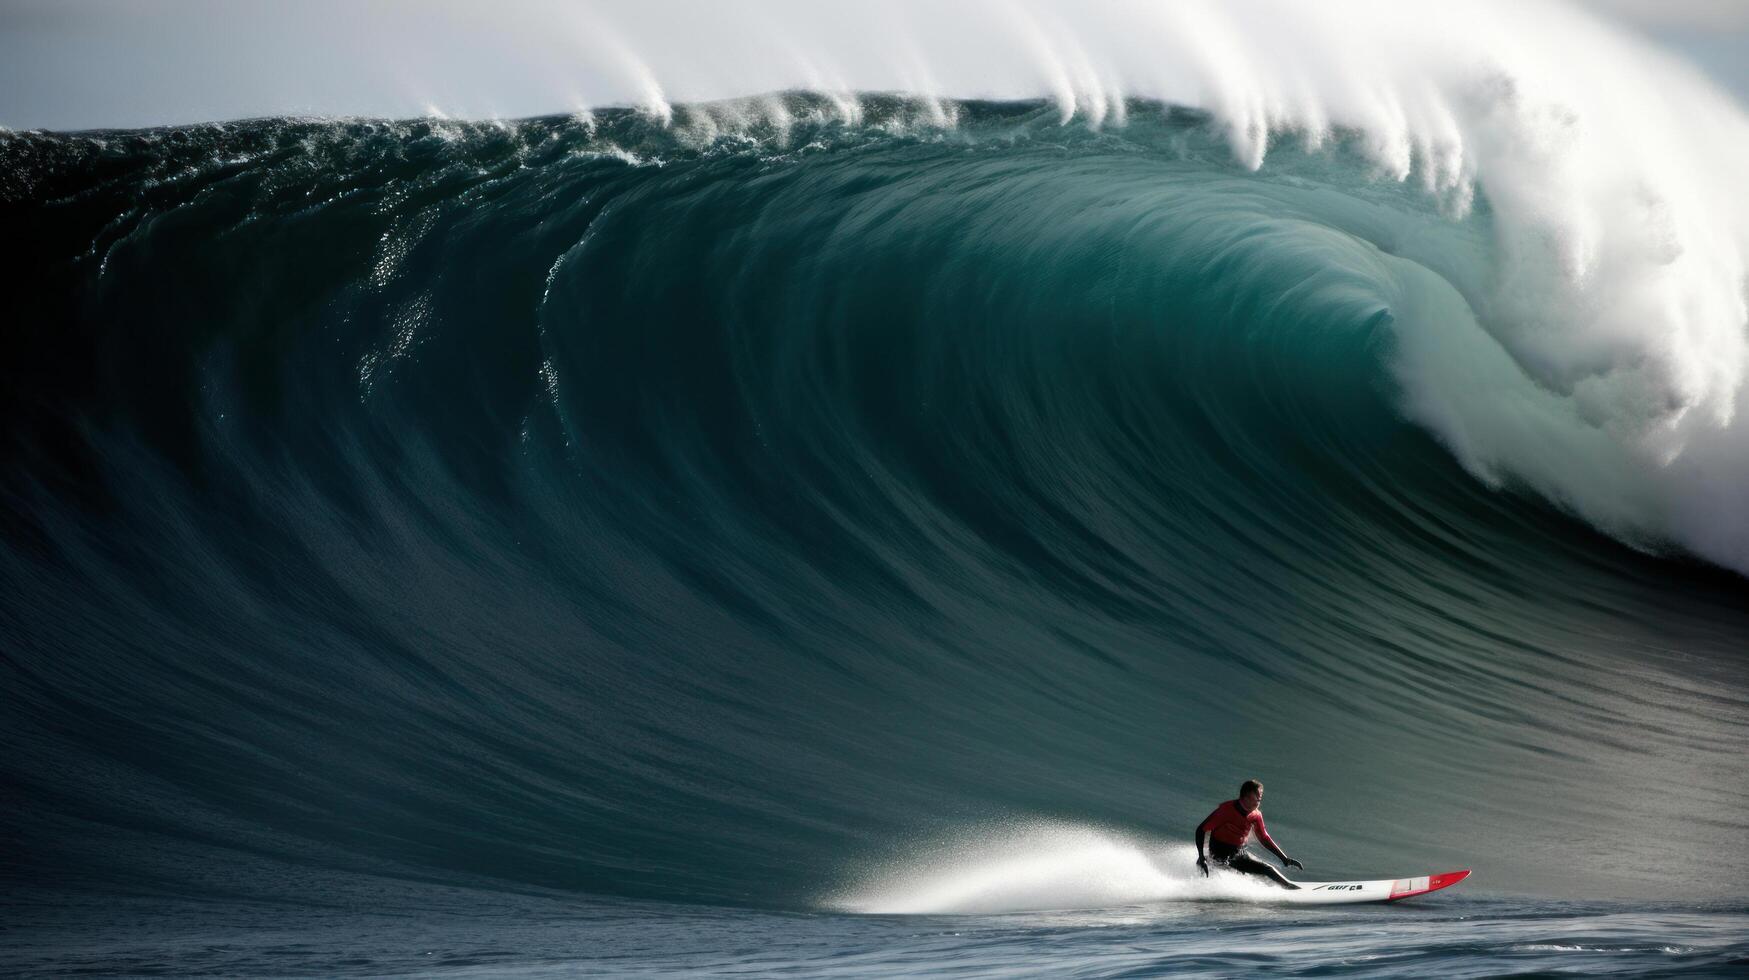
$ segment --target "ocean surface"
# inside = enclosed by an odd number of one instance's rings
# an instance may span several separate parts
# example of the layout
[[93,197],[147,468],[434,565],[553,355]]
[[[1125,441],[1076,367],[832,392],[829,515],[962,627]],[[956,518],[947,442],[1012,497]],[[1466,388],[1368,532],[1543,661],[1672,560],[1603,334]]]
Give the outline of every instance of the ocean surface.
[[[0,402],[0,972],[30,974],[883,975],[1728,975],[1749,969],[1749,555],[1729,329],[1709,348],[1691,309],[1682,346],[1622,330],[1599,348],[1562,319],[1578,287],[1513,183],[1384,174],[1365,131],[1271,137],[1264,163],[1235,158],[1233,130],[1212,113],[1134,98],[1117,124],[1065,117],[1055,102],[789,95],[500,122],[271,119],[129,132],[0,132],[0,218],[9,236]],[[1459,888],[1392,906],[1295,910],[1193,870],[1190,829],[1249,777],[1264,780],[1271,832],[1315,881],[1475,869]],[[1656,307],[1619,255],[1584,286],[1596,317]]]

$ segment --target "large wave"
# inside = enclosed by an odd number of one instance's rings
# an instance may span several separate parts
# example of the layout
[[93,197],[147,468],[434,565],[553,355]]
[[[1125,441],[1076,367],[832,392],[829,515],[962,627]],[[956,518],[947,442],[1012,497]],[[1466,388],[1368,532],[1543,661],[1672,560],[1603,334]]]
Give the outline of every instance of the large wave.
[[770,90],[796,85],[1025,97],[1048,91],[1062,119],[1122,127],[1131,95],[1208,110],[1244,167],[1261,169],[1273,143],[1323,144],[1343,129],[1381,178],[1417,185],[1461,217],[1479,189],[1489,210],[1492,248],[1482,263],[1454,263],[1452,255],[1412,255],[1460,290],[1481,331],[1445,330],[1406,342],[1401,367],[1409,412],[1436,432],[1471,472],[1489,483],[1518,480],[1619,537],[1644,545],[1672,543],[1742,572],[1749,569],[1749,526],[1735,488],[1749,484],[1749,441],[1736,421],[1744,408],[1749,212],[1737,183],[1749,149],[1749,127],[1741,110],[1686,67],[1562,4],[1242,3],[1022,4],[888,5],[856,12],[801,3],[680,15],[659,5],[635,17],[598,15],[578,27],[594,62],[619,68],[597,87],[664,116],[670,89],[698,99],[735,84]]
[[[1391,6],[1338,9],[1345,31],[1296,7],[1124,8],[986,22],[1052,75],[1055,98],[954,100],[945,40],[919,28],[920,93],[869,95],[852,64],[826,91],[683,103],[658,41],[613,28],[659,86],[641,106],[511,122],[271,120],[137,132],[0,135],[6,225],[36,247],[7,270],[18,316],[0,372],[4,430],[5,823],[21,855],[6,874],[37,883],[319,892],[298,868],[757,904],[954,909],[1043,901],[977,857],[971,899],[894,855],[989,852],[945,844],[993,821],[1043,821],[1115,860],[1116,891],[1051,877],[1041,895],[1177,895],[1171,840],[1247,774],[1271,783],[1272,824],[1327,871],[1379,876],[1471,864],[1499,888],[1596,893],[1731,891],[1745,800],[1744,587],[1736,573],[1627,548],[1688,552],[1743,572],[1742,202],[1728,186],[1741,115],[1695,78],[1563,8],[1482,8],[1411,18]],[[1665,845],[1672,798],[1695,818],[1678,850]],[[801,11],[768,37],[810,38]],[[1574,865],[1572,845],[1612,857]]]
[[[776,0],[711,8],[679,0],[630,5],[527,1],[486,12],[465,4],[385,5],[365,14],[374,43],[366,53],[355,44],[357,11],[310,5],[269,14],[239,13],[238,45],[264,64],[320,63],[322,76],[353,78],[357,92],[335,97],[305,69],[281,67],[273,84],[305,95],[287,101],[356,112],[420,101],[464,114],[503,111],[506,99],[528,114],[605,104],[638,104],[654,121],[671,122],[675,104],[797,89],[832,93],[833,111],[854,123],[862,91],[920,93],[935,123],[948,126],[954,98],[1050,98],[1061,121],[1122,129],[1132,98],[1207,110],[1242,166],[1261,169],[1273,145],[1324,145],[1343,133],[1381,179],[1417,186],[1459,218],[1483,194],[1493,246],[1479,263],[1453,265],[1451,255],[1412,255],[1458,289],[1480,328],[1407,342],[1400,362],[1407,410],[1436,433],[1474,475],[1492,484],[1519,482],[1616,536],[1644,547],[1679,547],[1741,572],[1749,568],[1749,530],[1734,490],[1749,478],[1749,446],[1742,435],[1749,207],[1737,188],[1749,140],[1743,111],[1687,67],[1567,3],[1214,2],[986,2],[847,5]],[[216,70],[237,56],[193,48],[189,57]],[[763,109],[782,127],[782,101],[767,99]]]

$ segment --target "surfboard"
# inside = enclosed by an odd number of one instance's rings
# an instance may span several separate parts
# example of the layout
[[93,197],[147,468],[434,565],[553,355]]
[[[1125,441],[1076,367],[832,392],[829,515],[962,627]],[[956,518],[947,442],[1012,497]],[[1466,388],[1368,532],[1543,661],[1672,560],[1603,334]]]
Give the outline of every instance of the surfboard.
[[1422,895],[1452,886],[1468,877],[1472,872],[1468,869],[1457,871],[1404,878],[1363,881],[1328,882],[1295,882],[1301,886],[1298,890],[1283,890],[1271,897],[1272,901],[1294,904],[1337,904],[1396,901]]

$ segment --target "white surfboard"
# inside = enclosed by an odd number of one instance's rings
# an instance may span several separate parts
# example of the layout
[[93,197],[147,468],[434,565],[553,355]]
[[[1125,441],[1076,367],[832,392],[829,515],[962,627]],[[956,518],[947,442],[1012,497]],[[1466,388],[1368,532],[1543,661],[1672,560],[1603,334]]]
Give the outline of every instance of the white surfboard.
[[1282,890],[1269,896],[1271,901],[1294,904],[1338,904],[1394,901],[1426,894],[1452,886],[1468,877],[1472,873],[1467,869],[1458,871],[1405,878],[1364,881],[1326,882],[1295,882],[1301,887],[1297,890]]

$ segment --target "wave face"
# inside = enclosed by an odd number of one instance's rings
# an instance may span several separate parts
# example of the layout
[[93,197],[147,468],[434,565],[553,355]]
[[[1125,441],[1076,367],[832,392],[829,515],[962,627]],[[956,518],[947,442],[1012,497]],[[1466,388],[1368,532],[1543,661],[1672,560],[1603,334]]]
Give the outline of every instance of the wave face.
[[[1382,175],[1364,131],[1275,142],[1265,166],[1239,160],[1221,116],[1130,101],[1122,128],[1063,122],[1059,103],[791,96],[496,124],[267,121],[150,132],[2,137],[6,226],[34,247],[8,275],[17,317],[0,368],[5,424],[0,560],[5,812],[14,881],[105,888],[317,892],[310,875],[351,872],[743,905],[980,911],[1097,892],[1043,852],[1046,880],[1000,881],[1017,825],[1098,853],[1123,894],[1172,878],[1190,827],[1242,777],[1264,779],[1277,838],[1326,878],[1471,866],[1495,889],[1592,895],[1732,894],[1744,870],[1748,593],[1736,574],[1653,548],[1706,550],[1651,517],[1680,458],[1654,473],[1612,413],[1583,417],[1585,384],[1551,385],[1499,338],[1501,296],[1569,295],[1535,288],[1505,204]],[[1523,476],[1532,449],[1552,481]]]

